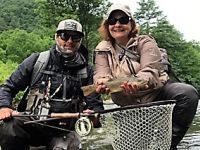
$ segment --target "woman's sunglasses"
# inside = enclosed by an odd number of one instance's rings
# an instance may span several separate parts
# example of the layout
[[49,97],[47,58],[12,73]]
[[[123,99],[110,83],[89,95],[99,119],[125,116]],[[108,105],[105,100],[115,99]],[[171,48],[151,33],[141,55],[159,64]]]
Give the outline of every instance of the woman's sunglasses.
[[119,21],[119,23],[124,25],[130,23],[128,22],[132,19],[130,17],[126,16],[122,17],[118,18],[119,19],[112,17],[114,18],[109,18],[108,20],[108,24],[110,25],[114,25],[118,22],[116,21]]
[[59,35],[61,39],[65,41],[68,41],[71,36],[71,40],[74,42],[80,42],[82,37],[82,36],[77,34],[73,35],[63,32],[59,33],[58,32],[58,37]]

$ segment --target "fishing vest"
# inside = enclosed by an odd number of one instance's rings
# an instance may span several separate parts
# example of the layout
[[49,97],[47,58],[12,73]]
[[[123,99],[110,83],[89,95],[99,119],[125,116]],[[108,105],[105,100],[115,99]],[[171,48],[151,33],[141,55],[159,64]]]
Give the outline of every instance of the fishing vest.
[[[87,78],[88,77],[87,72],[87,67],[80,69],[76,72],[76,77],[68,75],[68,74],[63,75],[63,74],[57,72],[45,70],[50,56],[50,51],[41,52],[34,66],[33,73],[32,72],[31,82],[30,86],[29,91],[26,97],[27,104],[26,105],[26,112],[28,112],[31,114],[47,115],[50,112],[76,112],[80,111],[79,104],[83,102],[83,99],[80,99],[81,93],[80,89],[82,82],[84,82]],[[39,82],[41,82],[38,88],[32,88],[44,75],[53,77]],[[50,92],[50,91],[55,84],[53,83],[57,82],[61,82],[55,86],[54,88],[54,91]],[[56,97],[56,94],[60,94],[58,93],[62,93],[62,97]],[[61,76],[63,79],[63,81],[61,81]],[[67,91],[66,89],[65,91],[66,87],[68,88]]]

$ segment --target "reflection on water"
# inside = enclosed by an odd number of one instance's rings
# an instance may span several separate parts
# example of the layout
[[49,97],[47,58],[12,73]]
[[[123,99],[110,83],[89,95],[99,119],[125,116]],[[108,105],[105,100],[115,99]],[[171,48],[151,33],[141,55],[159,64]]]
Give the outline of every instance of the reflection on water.
[[106,137],[106,134],[102,128],[100,129],[94,129],[92,134],[86,137],[85,137],[82,139],[83,143],[83,149],[86,150],[113,150],[111,145],[110,142],[111,144],[109,137]]
[[[111,144],[109,136],[108,138],[103,128],[97,128],[99,129],[94,129],[90,135],[82,138],[83,144],[83,149],[86,150],[113,150]],[[195,118],[191,127],[178,147],[178,150],[200,150],[200,103],[195,117]],[[106,108],[110,108],[115,106],[109,106]]]
[[[111,141],[110,137],[107,137],[106,133],[104,129],[105,128],[96,128],[95,130],[94,128],[91,134],[87,136],[82,138],[83,148],[85,150],[113,150],[112,146],[111,145]],[[105,109],[110,109],[118,106],[114,105],[105,105]]]
[[194,119],[193,123],[191,127],[187,133],[184,138],[181,142],[178,148],[181,150],[200,150],[200,102],[199,104],[196,115]]

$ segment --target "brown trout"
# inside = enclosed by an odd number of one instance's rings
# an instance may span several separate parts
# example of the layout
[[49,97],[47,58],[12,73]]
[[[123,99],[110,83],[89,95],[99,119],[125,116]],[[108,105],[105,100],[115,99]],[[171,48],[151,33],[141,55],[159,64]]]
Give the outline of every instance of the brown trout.
[[[110,89],[110,93],[113,93],[123,91],[123,89],[119,86],[121,85],[125,82],[127,81],[130,82],[136,82],[138,83],[138,87],[141,88],[145,86],[145,84],[146,86],[148,82],[143,80],[139,80],[139,79],[133,76],[129,76],[131,77],[123,77],[111,80],[105,83],[106,86]],[[83,91],[84,96],[87,96],[93,92],[97,91],[96,90],[97,85],[93,84],[94,85],[90,85],[81,87],[81,88]]]

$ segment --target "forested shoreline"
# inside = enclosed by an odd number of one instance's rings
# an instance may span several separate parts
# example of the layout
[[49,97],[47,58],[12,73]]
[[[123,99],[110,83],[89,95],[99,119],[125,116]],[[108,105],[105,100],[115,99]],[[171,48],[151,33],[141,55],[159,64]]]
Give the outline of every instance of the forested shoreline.
[[[98,32],[98,28],[110,4],[109,0],[8,0],[0,0],[0,75],[0,83],[3,83],[5,80],[22,61],[33,52],[39,52],[47,50],[54,42],[54,32],[59,21],[63,19],[71,18],[79,20],[83,25],[85,34],[84,43],[90,50],[90,63],[92,63],[92,54],[95,47],[100,40]],[[158,46],[164,48],[168,51],[170,62],[175,73],[181,81],[194,85],[200,91],[200,72],[199,68],[200,64],[200,41],[186,41],[181,33],[170,23],[165,15],[156,4],[154,0],[140,0],[139,5],[140,7],[134,12],[134,16],[141,30],[141,34],[147,34],[151,35],[156,39]]]

